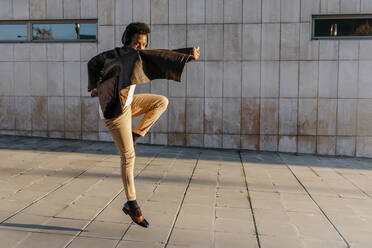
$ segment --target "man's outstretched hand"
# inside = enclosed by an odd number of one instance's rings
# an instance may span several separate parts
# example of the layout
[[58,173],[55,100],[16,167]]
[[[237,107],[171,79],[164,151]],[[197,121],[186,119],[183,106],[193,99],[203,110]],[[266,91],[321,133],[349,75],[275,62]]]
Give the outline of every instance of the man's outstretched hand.
[[95,88],[91,90],[91,97],[97,97],[98,96],[98,92],[97,88]]
[[200,51],[199,47],[193,47],[193,52],[192,56],[194,57],[194,60],[198,60],[200,56]]

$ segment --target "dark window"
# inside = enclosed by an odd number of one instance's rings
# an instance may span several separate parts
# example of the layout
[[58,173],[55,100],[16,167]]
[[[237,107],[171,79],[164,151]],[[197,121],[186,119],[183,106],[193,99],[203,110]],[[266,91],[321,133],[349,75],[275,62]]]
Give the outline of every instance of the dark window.
[[26,41],[27,39],[27,24],[0,24],[0,41]]
[[324,38],[329,39],[357,38],[372,38],[372,17],[364,18],[353,16],[348,17],[348,16],[343,17],[337,16],[313,16],[313,39],[320,39]]
[[0,21],[0,42],[23,42],[27,41],[30,42],[70,42],[97,41],[97,20],[31,20],[29,21]]
[[80,26],[80,39],[83,40],[89,40],[93,39],[96,40],[97,27],[96,23],[82,23]]
[[45,41],[63,41],[84,40],[96,40],[96,23],[63,23],[45,24],[41,24],[32,24],[32,40]]

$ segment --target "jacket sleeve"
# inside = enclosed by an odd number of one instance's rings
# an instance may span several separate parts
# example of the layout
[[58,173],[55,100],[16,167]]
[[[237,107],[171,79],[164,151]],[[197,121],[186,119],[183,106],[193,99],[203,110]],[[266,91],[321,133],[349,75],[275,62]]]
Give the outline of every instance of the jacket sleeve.
[[192,56],[193,54],[193,47],[191,47],[187,48],[173,49],[172,51],[180,53],[187,55],[189,55],[187,63],[188,62],[194,60],[194,56]]
[[192,55],[193,49],[192,47],[188,48],[184,48],[174,49],[172,51],[180,53],[187,55]]
[[100,72],[102,70],[104,63],[105,57],[103,53],[101,53],[90,59],[87,65],[88,69],[88,91],[90,91],[95,88],[97,87],[98,80],[99,82],[101,77]]
[[[186,53],[182,53],[174,50],[154,49],[156,50],[144,50],[140,51],[140,59],[142,63],[142,68],[145,75],[149,80],[160,79],[166,79],[181,82],[181,76],[184,68],[186,64],[190,59],[191,55]],[[137,69],[134,73],[138,73]]]

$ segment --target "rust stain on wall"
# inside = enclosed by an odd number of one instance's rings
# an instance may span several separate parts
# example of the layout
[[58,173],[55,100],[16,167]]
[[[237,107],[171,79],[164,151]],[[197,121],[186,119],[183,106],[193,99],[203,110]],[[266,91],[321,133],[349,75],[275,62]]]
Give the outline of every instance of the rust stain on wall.
[[39,131],[46,131],[47,129],[48,105],[48,101],[47,97],[39,96],[35,97],[31,97],[31,103],[32,123],[32,130]]
[[260,128],[260,116],[259,103],[259,99],[255,99],[243,98],[242,101],[242,122],[241,133],[244,134],[259,134]]

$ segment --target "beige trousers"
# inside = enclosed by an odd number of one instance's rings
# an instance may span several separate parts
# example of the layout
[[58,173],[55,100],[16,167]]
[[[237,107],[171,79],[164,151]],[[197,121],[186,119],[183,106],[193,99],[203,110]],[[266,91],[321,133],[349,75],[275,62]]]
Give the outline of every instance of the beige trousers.
[[[133,96],[132,104],[123,108],[123,112],[119,117],[111,119],[105,119],[104,122],[111,134],[121,159],[121,174],[125,192],[128,201],[136,200],[136,195],[134,183],[134,177],[133,173],[135,157],[135,153],[132,136],[132,118],[143,114],[145,114],[135,129],[134,133],[144,136],[155,122],[167,108],[168,103],[168,99],[164,96],[152,94],[138,94]],[[120,92],[122,107],[125,103],[129,87]]]

